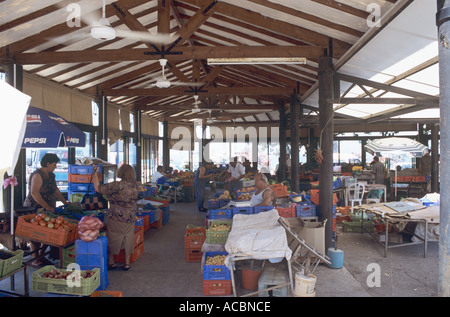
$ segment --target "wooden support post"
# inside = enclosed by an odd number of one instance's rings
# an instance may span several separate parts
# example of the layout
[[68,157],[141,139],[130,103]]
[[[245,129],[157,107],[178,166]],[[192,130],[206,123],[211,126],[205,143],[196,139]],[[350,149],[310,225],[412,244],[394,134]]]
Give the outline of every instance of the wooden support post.
[[323,157],[323,161],[320,165],[319,170],[319,206],[320,210],[319,221],[327,220],[325,228],[325,246],[327,251],[332,244],[332,222],[333,200],[333,133],[334,129],[333,124],[333,94],[334,72],[331,57],[323,57],[319,59],[319,144]]
[[291,151],[291,190],[294,192],[299,192],[299,155],[300,133],[300,118],[299,120],[300,107],[299,94],[292,94],[291,97]]

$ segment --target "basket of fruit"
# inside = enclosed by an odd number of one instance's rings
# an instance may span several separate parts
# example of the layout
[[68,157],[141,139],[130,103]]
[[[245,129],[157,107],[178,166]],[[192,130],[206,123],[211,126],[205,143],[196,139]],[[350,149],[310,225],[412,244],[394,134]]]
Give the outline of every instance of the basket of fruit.
[[32,276],[32,290],[35,291],[64,294],[73,295],[90,296],[100,285],[100,268],[95,268],[91,270],[62,270],[50,265],[51,266],[46,266],[34,272]]

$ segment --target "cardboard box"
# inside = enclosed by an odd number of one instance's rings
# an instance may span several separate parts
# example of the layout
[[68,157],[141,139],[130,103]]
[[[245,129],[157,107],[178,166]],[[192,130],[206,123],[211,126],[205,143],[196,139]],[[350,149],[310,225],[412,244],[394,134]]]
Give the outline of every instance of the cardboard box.
[[309,246],[314,247],[320,254],[325,255],[326,254],[325,249],[325,227],[326,221],[322,222],[305,221],[303,228],[299,231],[299,235]]

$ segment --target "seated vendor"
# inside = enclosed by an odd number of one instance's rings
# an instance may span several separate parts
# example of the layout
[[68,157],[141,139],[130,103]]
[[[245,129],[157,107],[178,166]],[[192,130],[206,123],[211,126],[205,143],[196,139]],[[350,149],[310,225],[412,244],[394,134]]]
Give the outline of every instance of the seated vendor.
[[276,206],[276,198],[275,194],[268,184],[267,177],[261,173],[256,174],[254,179],[255,183],[256,190],[253,194],[250,201],[252,206]]

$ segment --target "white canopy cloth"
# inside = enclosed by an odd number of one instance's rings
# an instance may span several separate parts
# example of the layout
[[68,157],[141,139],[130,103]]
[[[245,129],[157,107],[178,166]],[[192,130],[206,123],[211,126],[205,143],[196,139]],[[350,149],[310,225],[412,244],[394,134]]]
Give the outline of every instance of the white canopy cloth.
[[[0,81],[0,96],[2,96],[2,107],[0,107],[0,136],[0,147],[2,150],[2,155],[0,155],[0,172],[1,184],[3,184],[3,178],[5,173],[11,176],[12,175],[17,162],[25,132],[26,124],[26,114],[31,100],[30,96],[24,94],[18,90],[1,80]],[[0,203],[0,212],[5,212],[3,203]],[[4,191],[0,191],[0,202],[3,202],[2,195]]]
[[274,259],[285,258],[289,261],[293,253],[288,245],[285,229],[278,223],[279,214],[274,208],[273,210],[250,215],[238,214],[233,217],[233,222],[232,227],[225,245],[225,249],[229,254],[226,258],[225,263],[227,266],[231,258],[240,257],[250,257],[256,259]]

